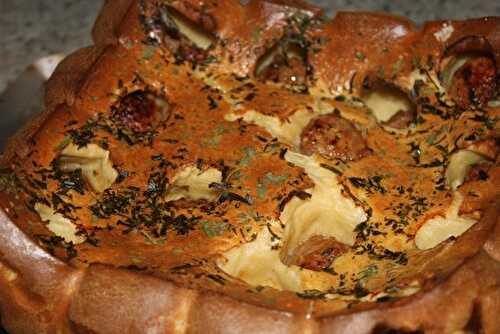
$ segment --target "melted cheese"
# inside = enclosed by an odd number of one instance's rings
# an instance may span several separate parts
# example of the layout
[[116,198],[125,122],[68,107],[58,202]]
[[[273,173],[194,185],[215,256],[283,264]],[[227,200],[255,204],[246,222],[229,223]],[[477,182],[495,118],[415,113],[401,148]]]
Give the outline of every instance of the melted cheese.
[[180,33],[190,40],[194,44],[199,48],[206,50],[211,46],[214,41],[213,36],[209,33],[201,28],[201,27],[190,21],[181,15],[176,13],[169,13],[169,15],[175,23]]
[[334,110],[331,107],[324,105],[318,100],[314,109],[314,111],[306,110],[300,110],[296,112],[285,121],[281,121],[278,117],[265,115],[253,110],[248,111],[242,115],[237,115],[233,113],[228,114],[224,117],[229,121],[235,121],[241,118],[246,122],[253,123],[263,128],[280,141],[287,144],[297,147],[300,145],[300,137],[303,130],[311,120],[320,115],[330,113]]
[[219,267],[228,274],[238,278],[253,286],[266,286],[281,290],[302,291],[301,268],[297,266],[287,266],[280,261],[280,251],[271,249],[272,245],[271,234],[265,227],[259,234],[256,240],[245,244],[239,247],[234,248],[223,254],[226,260],[218,263]]
[[256,124],[264,128],[273,136],[277,138],[281,141],[290,145],[298,146],[300,143],[300,135],[303,129],[316,114],[306,110],[300,110],[290,117],[288,122],[281,122],[278,117],[264,115],[252,110],[245,113],[242,117],[232,114],[230,114],[225,118],[230,121],[234,121],[240,118],[247,122]]
[[363,99],[367,107],[371,109],[374,115],[379,122],[386,122],[398,112],[402,110],[407,111],[413,109],[411,102],[408,98],[398,91],[389,87],[385,87],[369,92]]
[[[285,207],[280,217],[281,222],[286,226],[283,234],[275,231],[284,240],[282,252],[287,256],[302,242],[314,235],[334,237],[339,241],[350,245],[354,244],[355,236],[354,229],[356,225],[366,220],[367,216],[363,210],[355,206],[354,202],[341,194],[341,187],[333,173],[319,166],[313,158],[289,151],[285,156],[286,160],[304,169],[316,185],[308,191],[311,195],[310,199],[303,200],[296,198],[292,199]],[[219,263],[219,267],[228,274],[238,278],[254,286],[267,286],[283,290],[300,291],[323,288],[328,289],[329,274],[304,269],[294,265],[288,266],[281,261],[283,254],[278,250],[272,250],[273,243],[271,234],[265,227],[259,234],[256,240],[233,249],[223,254],[226,260]],[[270,225],[279,226],[276,221]]]
[[67,218],[66,218],[61,214],[56,212],[50,207],[46,205],[39,203],[35,203],[35,209],[39,215],[42,221],[48,222],[47,228],[57,236],[62,237],[67,243],[71,242],[76,245],[84,242],[86,238],[77,234],[78,231],[75,225]]
[[118,176],[118,174],[109,158],[109,152],[94,144],[90,144],[81,148],[73,144],[70,144],[65,147],[60,158],[61,169],[67,171],[73,171],[79,169],[81,169],[84,178],[96,192],[102,192],[112,186]]
[[302,167],[314,183],[314,187],[307,191],[311,194],[311,198],[303,200],[298,198],[293,198],[285,207],[279,219],[285,224],[285,242],[284,247],[287,253],[285,256],[292,254],[294,249],[311,237],[315,235],[327,237],[333,237],[338,241],[348,245],[353,245],[355,240],[355,227],[366,220],[367,216],[363,209],[357,207],[352,199],[345,197],[342,193],[342,188],[337,179],[336,175],[321,166],[311,157],[292,152],[287,152],[285,159],[297,166]]
[[453,201],[447,211],[444,217],[438,217],[428,220],[417,232],[415,239],[415,243],[418,249],[425,250],[435,247],[451,237],[457,237],[461,235],[477,222],[476,221],[468,218],[460,217],[458,213],[463,200],[463,196],[459,192],[455,192]]
[[167,201],[175,201],[184,198],[194,200],[206,199],[207,200],[215,200],[218,193],[209,187],[211,183],[219,183],[222,179],[222,173],[213,167],[203,171],[194,166],[190,166],[185,168],[174,176],[172,181],[172,185],[166,198]]
[[462,185],[469,170],[472,166],[486,160],[483,156],[470,150],[460,150],[452,155],[448,166],[445,175],[446,181],[448,185],[451,189],[455,190],[461,185]]

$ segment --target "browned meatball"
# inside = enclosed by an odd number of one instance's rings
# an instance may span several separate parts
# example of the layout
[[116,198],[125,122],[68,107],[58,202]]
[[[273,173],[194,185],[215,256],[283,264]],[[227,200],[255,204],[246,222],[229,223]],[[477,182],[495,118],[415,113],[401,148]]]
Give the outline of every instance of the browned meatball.
[[328,159],[339,159],[343,161],[351,161],[359,159],[365,156],[369,153],[366,142],[358,129],[349,121],[341,117],[338,112],[323,115],[311,120],[301,134],[301,151],[305,154],[310,155],[316,153]]
[[335,258],[347,252],[348,248],[347,246],[339,242],[334,238],[327,238],[319,236],[313,236],[297,248],[294,253],[292,263],[290,264],[294,264],[310,270],[319,271],[326,269],[331,266],[332,263]]
[[494,96],[496,89],[496,67],[494,61],[488,57],[483,56],[471,59],[460,68],[455,74],[453,80],[449,89],[449,93],[459,107],[465,109],[469,108],[470,106],[477,105],[479,106],[487,104],[490,99]]
[[120,122],[126,127],[135,131],[146,131],[157,126],[159,123],[167,118],[169,111],[169,106],[166,99],[158,97],[153,93],[144,91],[136,91],[121,98],[117,105],[113,107],[112,113],[112,117]]

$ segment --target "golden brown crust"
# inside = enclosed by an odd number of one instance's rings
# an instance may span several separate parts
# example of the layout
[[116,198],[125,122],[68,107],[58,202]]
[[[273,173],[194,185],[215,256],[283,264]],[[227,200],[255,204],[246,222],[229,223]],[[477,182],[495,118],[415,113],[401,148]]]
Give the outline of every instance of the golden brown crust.
[[117,42],[117,30],[120,26],[126,13],[130,9],[134,2],[133,0],[124,0],[112,1],[106,0],[97,18],[92,31],[92,36],[96,45],[100,45],[113,44]]
[[[475,303],[481,303],[481,296],[498,291],[499,267],[498,262],[494,261],[482,252],[481,252],[457,270],[448,280],[431,291],[407,304],[387,309],[377,309],[361,313],[353,314],[332,319],[325,319],[321,321],[323,332],[339,333],[348,330],[353,333],[369,333],[378,326],[383,327],[410,331],[423,330],[430,333],[446,333],[465,328],[471,316]],[[492,324],[491,317],[495,310],[491,309],[482,315],[491,324],[486,325],[491,326],[497,330]],[[479,307],[487,307],[489,300]],[[482,277],[484,281],[475,278]],[[484,330],[488,329],[485,325]]]
[[[418,294],[393,302],[363,304],[339,313],[329,308],[324,300],[305,300],[297,307],[284,302],[267,305],[261,300],[248,303],[244,294],[221,287],[222,294],[191,287],[178,287],[183,281],[169,275],[176,283],[118,267],[128,262],[115,250],[92,255],[92,248],[88,248],[93,264],[76,268],[50,255],[24,232],[30,219],[36,219],[33,213],[22,214],[23,219],[13,220],[8,197],[1,197],[0,224],[0,318],[3,326],[11,333],[143,333],[147,331],[162,333],[220,333],[237,331],[243,333],[370,333],[377,329],[423,330],[430,333],[446,333],[479,323],[484,333],[494,333],[500,329],[496,314],[500,297],[500,231],[498,199],[494,191],[480,200],[480,209],[485,210],[481,221],[455,241],[421,254],[408,270],[420,277],[430,275],[424,290]],[[138,1],[124,0],[119,2],[107,1],[93,31],[96,46],[78,51],[60,65],[47,86],[46,111],[11,141],[3,158],[3,165],[32,155],[47,166],[55,156],[53,143],[63,140],[65,133],[53,131],[74,118],[83,123],[98,109],[108,110],[114,102],[98,96],[95,104],[90,97],[118,86],[115,79],[120,78],[125,82],[132,81],[132,72],[116,74],[112,71],[134,66],[131,59],[116,60],[125,52],[119,45],[137,35]],[[433,36],[443,27],[444,22],[428,23],[421,32],[408,20],[381,14],[359,13],[341,13],[322,29],[314,32],[317,38],[325,38],[326,42],[322,50],[309,58],[322,95],[331,95],[340,86],[350,85],[355,90],[362,85],[364,75],[379,71],[381,65],[394,64],[398,58],[403,60],[398,71],[409,73],[413,53],[441,55],[445,48],[469,34],[483,34],[493,47],[496,59],[500,59],[499,18],[482,19],[453,23],[454,31],[445,43],[438,43]],[[215,23],[206,25],[223,37],[240,36],[239,42],[244,46],[228,45],[227,52],[233,55],[233,62],[227,65],[227,71],[243,75],[251,74],[257,61],[271,41],[283,32],[283,13],[292,8],[299,8],[310,15],[320,15],[318,10],[298,2],[274,1],[252,1],[245,7],[234,1],[220,1],[221,10],[208,3],[203,12],[198,9],[197,1],[173,1],[171,6],[195,21],[205,22],[202,15],[210,15]],[[250,24],[241,27],[241,21],[269,24],[257,42],[253,40]],[[173,77],[167,89],[175,91],[175,85],[187,83]],[[118,161],[127,160],[127,151],[113,156]],[[194,98],[193,106],[206,100],[205,95]],[[189,98],[189,92],[176,91],[184,100]],[[384,46],[394,46],[388,55],[384,50]],[[189,83],[198,89],[203,85],[193,81]],[[399,76],[395,80],[397,85],[405,85]],[[125,242],[126,237],[116,237],[115,242]],[[37,151],[33,151],[31,140],[36,140]],[[375,51],[372,46],[381,41],[382,45]],[[289,112],[289,108],[284,108],[277,114]],[[113,266],[98,265],[109,261]],[[470,318],[480,313],[479,320]],[[412,44],[415,50],[405,51]],[[498,181],[493,175],[493,187]],[[221,108],[227,108],[221,101]]]

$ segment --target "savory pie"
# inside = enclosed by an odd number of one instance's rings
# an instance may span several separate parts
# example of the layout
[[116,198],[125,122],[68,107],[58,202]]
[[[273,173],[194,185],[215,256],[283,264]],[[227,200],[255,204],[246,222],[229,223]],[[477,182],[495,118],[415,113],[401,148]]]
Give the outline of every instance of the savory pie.
[[458,330],[492,334],[500,332],[500,226],[498,222],[500,181],[499,150],[500,81],[497,67],[500,60],[500,18],[431,22],[419,28],[406,19],[378,13],[338,13],[334,19],[325,18],[320,10],[296,0],[253,0],[246,4],[231,0],[108,0],[93,30],[95,45],[78,51],[62,62],[48,84],[44,112],[13,137],[0,162],[0,322],[12,333],[389,333],[404,332],[451,333]]

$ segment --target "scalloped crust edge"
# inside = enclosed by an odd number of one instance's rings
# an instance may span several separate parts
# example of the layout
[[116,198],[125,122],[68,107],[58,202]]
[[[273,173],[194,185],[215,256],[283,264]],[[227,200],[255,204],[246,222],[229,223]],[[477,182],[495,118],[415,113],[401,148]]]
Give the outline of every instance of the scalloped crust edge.
[[[378,329],[423,330],[427,333],[446,333],[465,328],[469,324],[479,322],[483,333],[497,333],[500,329],[500,319],[497,314],[500,307],[500,205],[498,200],[489,206],[482,220],[455,242],[453,249],[462,255],[456,261],[464,261],[454,272],[431,289],[399,301],[383,303],[374,308],[337,315],[315,318],[305,314],[291,314],[248,304],[216,293],[190,290],[150,276],[96,264],[84,269],[75,269],[48,254],[15,225],[0,208],[0,322],[11,333],[233,333],[370,333]],[[96,46],[79,50],[62,62],[47,85],[46,110],[11,139],[2,160],[7,162],[16,154],[22,156],[28,140],[43,124],[45,119],[57,109],[71,106],[78,91],[107,45],[117,43],[115,32],[135,0],[122,0],[115,2],[107,0],[93,30]],[[479,235],[491,234],[483,247],[470,247],[470,243]]]

